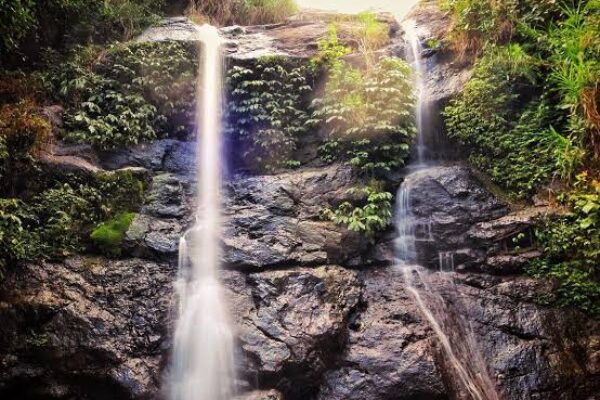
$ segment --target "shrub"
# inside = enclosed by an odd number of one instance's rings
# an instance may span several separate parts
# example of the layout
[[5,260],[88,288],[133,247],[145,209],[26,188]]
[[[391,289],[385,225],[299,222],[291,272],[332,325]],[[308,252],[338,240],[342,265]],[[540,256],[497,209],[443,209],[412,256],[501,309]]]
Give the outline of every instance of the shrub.
[[26,220],[31,218],[22,202],[16,199],[0,199],[0,278],[2,278],[5,269],[9,263],[24,260],[29,256],[31,248],[30,244],[31,240],[29,233],[24,224]]
[[27,228],[35,234],[38,245],[36,257],[55,258],[64,256],[83,247],[80,238],[94,221],[96,214],[91,201],[85,188],[74,188],[68,184],[63,184],[47,190],[34,197],[28,207],[33,217]]
[[127,40],[143,28],[155,22],[163,7],[163,0],[50,0],[37,2],[29,0],[14,0],[0,2],[0,59],[7,58],[22,64],[24,59],[37,60],[40,54],[39,49],[48,47],[61,50],[80,43],[105,42],[115,40]]
[[508,47],[500,48],[488,54],[479,62],[472,78],[467,84],[459,97],[451,101],[444,111],[445,122],[448,135],[463,145],[470,155],[470,161],[478,168],[490,175],[493,181],[515,197],[524,198],[534,193],[549,180],[558,168],[555,158],[555,150],[559,144],[555,132],[549,128],[554,116],[552,108],[546,97],[537,98],[531,87],[537,76],[535,72],[536,64],[532,58],[524,54],[517,44]]
[[24,201],[13,199],[0,199],[0,271],[10,262],[31,261],[41,258],[60,258],[72,253],[84,250],[90,239],[90,232],[102,221],[110,220],[116,216],[138,210],[143,202],[143,184],[128,171],[108,174],[101,174],[90,180],[68,176],[65,182],[57,182],[51,187]]
[[340,225],[346,226],[349,230],[362,233],[370,239],[373,240],[377,233],[389,226],[392,216],[392,203],[393,195],[382,190],[380,182],[371,182],[369,186],[358,188],[352,188],[348,190],[348,195],[362,197],[358,200],[344,202],[335,208],[330,208],[323,210],[322,217],[332,221]]
[[101,224],[93,230],[90,237],[95,247],[104,254],[110,257],[118,257],[121,253],[122,249],[121,248],[124,237],[136,214],[134,213],[121,213],[110,220]]
[[21,39],[35,24],[35,20],[32,14],[32,9],[34,4],[34,0],[18,0],[14,1],[1,1],[0,6],[0,57],[3,51],[12,50],[18,45]]
[[532,29],[544,28],[552,20],[561,14],[559,2],[551,0],[440,0],[443,9],[449,11],[453,18],[454,24],[450,33],[450,41],[455,50],[465,59],[475,55],[479,55],[487,44],[505,44],[515,37],[524,33],[519,31],[525,28]]
[[238,2],[239,6],[238,15],[238,23],[251,24],[249,25],[260,24],[265,24],[281,22],[298,10],[294,0],[245,0]]
[[228,98],[226,108],[226,134],[230,136],[236,147],[241,149],[241,157],[248,168],[266,171],[273,171],[279,168],[298,165],[293,159],[299,138],[312,126],[308,96],[312,91],[312,75],[309,67],[294,59],[278,57],[261,58],[254,64],[246,66],[233,66],[227,73]]
[[109,216],[128,211],[138,211],[144,200],[144,193],[145,187],[144,183],[134,176],[132,172],[128,171],[119,171],[111,173],[101,173],[96,176],[94,186],[103,197],[101,206],[99,207],[104,217]]
[[327,34],[325,37],[320,38],[317,42],[318,50],[315,56],[311,60],[312,68],[316,70],[322,68],[328,70],[339,64],[342,57],[352,52],[351,48],[342,44],[339,39],[336,24],[329,24]]
[[556,299],[559,304],[569,306],[575,306],[596,315],[600,315],[600,182],[592,179],[584,173],[578,176],[574,191],[562,197],[563,202],[573,210],[567,216],[545,219],[535,231],[538,244],[544,251],[544,257],[530,264],[527,271],[537,277],[548,277],[555,280],[558,284]]
[[368,69],[375,64],[375,52],[389,42],[389,29],[388,25],[379,21],[376,15],[372,12],[362,12],[357,15],[352,22],[352,27],[349,32],[350,37],[356,44],[357,49],[364,57]]
[[[591,150],[591,155],[600,160],[600,24],[600,1],[593,0],[574,8],[562,7],[565,18],[552,24],[549,29],[547,35],[539,35],[538,40],[548,41],[550,68],[549,82],[559,91],[561,98],[561,107],[570,111],[572,138],[581,143],[585,142]],[[584,129],[576,129],[583,126]]]
[[168,132],[174,135],[185,135],[192,131],[196,61],[192,48],[180,43],[167,42],[163,43],[139,43],[113,46],[100,57],[91,57],[81,52],[76,53],[72,61],[49,72],[47,80],[48,84],[69,107],[66,114],[64,138],[69,141],[91,144],[101,150],[133,145],[155,139]]
[[265,24],[282,22],[288,17],[297,11],[297,7],[295,1],[291,0],[195,0],[188,12],[196,15],[200,14],[206,16],[213,23],[219,25],[230,25],[237,24],[244,25]]
[[26,177],[31,173],[35,163],[33,157],[44,141],[48,139],[50,132],[50,126],[48,122],[36,113],[36,109],[31,102],[25,101],[16,104],[7,104],[0,107],[0,193],[13,197],[25,189]]
[[322,157],[327,161],[344,160],[361,172],[372,175],[402,166],[409,153],[409,144],[415,135],[414,115],[414,98],[410,77],[412,69],[403,61],[396,58],[384,58],[371,70],[363,71],[350,67],[347,63],[339,62],[331,71],[323,98],[315,102],[317,117],[323,119],[328,141],[321,148]]

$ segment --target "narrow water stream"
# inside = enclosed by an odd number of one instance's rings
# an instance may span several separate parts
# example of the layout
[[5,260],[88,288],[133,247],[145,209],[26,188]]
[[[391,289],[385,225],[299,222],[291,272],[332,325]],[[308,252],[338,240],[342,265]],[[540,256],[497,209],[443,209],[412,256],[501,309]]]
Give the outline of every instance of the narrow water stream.
[[427,156],[436,153],[426,147],[427,128],[431,125],[425,81],[427,74],[426,66],[421,57],[422,50],[418,27],[413,20],[407,20],[402,24],[407,42],[407,59],[412,62],[415,73],[415,89],[417,100],[415,113],[417,129],[417,152],[415,160],[408,166],[409,173],[398,191],[395,220],[397,231],[395,244],[397,267],[406,283],[407,290],[414,299],[422,315],[429,323],[441,346],[445,362],[449,368],[445,375],[452,377],[457,397],[462,400],[501,400],[494,384],[488,373],[488,368],[482,356],[469,321],[465,320],[461,311],[462,303],[454,281],[454,254],[450,252],[439,252],[439,271],[432,271],[419,265],[419,243],[425,241],[434,241],[431,221],[418,223],[411,204],[411,195],[420,180],[428,178],[428,172],[438,163]]
[[198,29],[198,36],[201,46],[196,97],[197,156],[198,174],[198,197],[197,222],[180,240],[179,273],[176,288],[179,299],[179,314],[174,337],[174,348],[169,389],[169,400],[230,400],[233,395],[234,367],[233,356],[233,335],[218,273],[220,266],[220,250],[221,158],[222,65],[221,42],[217,28],[205,25]]

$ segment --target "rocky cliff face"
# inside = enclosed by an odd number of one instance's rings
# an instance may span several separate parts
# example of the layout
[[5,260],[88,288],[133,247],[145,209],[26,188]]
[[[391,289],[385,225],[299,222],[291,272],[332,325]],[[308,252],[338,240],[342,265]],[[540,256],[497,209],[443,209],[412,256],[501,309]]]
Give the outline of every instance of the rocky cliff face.
[[[345,185],[351,184],[351,173],[342,167],[333,166],[323,170],[303,170],[282,175],[241,178],[229,183],[225,242],[227,269],[222,273],[238,334],[240,391],[263,390],[258,398],[313,399],[453,399],[455,391],[435,335],[407,292],[402,275],[392,267],[390,258],[373,256],[385,253],[386,241],[371,245],[337,226],[317,220],[318,209],[339,200]],[[1,358],[0,389],[3,398],[44,399],[158,399],[167,361],[174,303],[172,285],[176,270],[176,240],[189,222],[191,182],[165,165],[153,178],[150,201],[129,231],[130,258],[117,261],[80,256],[61,263],[45,263],[14,270],[5,282],[0,305]],[[593,399],[600,388],[600,323],[570,310],[553,309],[536,304],[536,299],[548,289],[547,284],[518,275],[521,254],[498,244],[529,226],[527,219],[509,213],[506,207],[479,184],[465,166],[436,167],[417,181],[413,198],[416,214],[433,215],[432,233],[437,247],[425,253],[454,252],[458,271],[454,285],[439,289],[449,300],[461,299],[454,307],[471,322],[491,373],[506,399]],[[490,266],[490,260],[504,257],[508,261]]]
[[[390,400],[440,400],[461,398],[434,333],[407,290],[402,274],[394,268],[392,227],[375,244],[318,217],[322,208],[340,203],[356,180],[348,168],[334,165],[324,168],[305,168],[277,175],[235,177],[227,183],[223,245],[225,250],[222,276],[236,329],[240,400]],[[191,223],[194,198],[193,143],[168,139],[111,154],[94,155],[94,168],[113,169],[133,167],[151,179],[146,204],[126,235],[126,257],[120,261],[81,255],[61,262],[34,264],[11,270],[0,291],[0,399],[120,400],[162,399],[161,386],[167,371],[173,321],[174,297],[172,285],[176,275],[178,239]],[[490,373],[505,400],[596,400],[600,391],[600,323],[572,310],[549,308],[536,301],[548,291],[550,284],[521,276],[522,264],[537,253],[513,247],[511,239],[530,228],[532,218],[543,209],[512,212],[475,178],[467,166],[454,165],[431,168],[414,180],[411,205],[421,226],[431,226],[431,239],[421,241],[419,259],[432,270],[439,267],[439,253],[452,255],[457,272],[452,285],[434,275],[433,283],[454,315],[462,315],[471,325]],[[308,29],[305,22],[296,22],[296,28]],[[286,35],[282,26],[272,35]],[[455,89],[444,87],[440,92],[450,93]]]

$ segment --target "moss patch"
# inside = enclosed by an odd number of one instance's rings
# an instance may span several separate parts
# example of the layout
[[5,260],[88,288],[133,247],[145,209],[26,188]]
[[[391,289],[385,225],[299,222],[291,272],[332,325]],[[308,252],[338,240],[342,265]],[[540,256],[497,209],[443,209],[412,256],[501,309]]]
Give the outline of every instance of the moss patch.
[[116,257],[120,256],[122,249],[122,243],[125,235],[136,214],[127,212],[126,213],[122,213],[110,220],[101,224],[93,230],[90,237],[95,247],[103,254],[110,257]]

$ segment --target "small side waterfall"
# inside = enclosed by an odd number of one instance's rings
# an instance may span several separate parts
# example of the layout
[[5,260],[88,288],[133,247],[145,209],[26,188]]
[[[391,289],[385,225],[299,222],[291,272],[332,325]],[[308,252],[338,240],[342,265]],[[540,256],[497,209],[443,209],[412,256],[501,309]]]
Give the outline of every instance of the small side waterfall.
[[446,363],[451,368],[447,372],[455,381],[457,398],[464,400],[501,400],[490,377],[469,322],[465,320],[462,311],[462,303],[454,281],[454,252],[439,252],[439,272],[431,271],[419,265],[419,241],[435,241],[431,219],[424,223],[420,222],[412,209],[411,196],[419,181],[427,178],[430,165],[436,165],[435,160],[428,159],[429,152],[426,143],[426,136],[430,135],[431,117],[429,111],[425,81],[427,72],[421,56],[422,51],[418,30],[414,21],[406,21],[403,25],[410,52],[407,56],[413,63],[415,71],[415,88],[418,100],[416,105],[417,145],[417,159],[407,168],[412,171],[406,177],[397,194],[396,219],[397,237],[395,243],[397,266],[405,281],[407,290],[414,299],[421,313],[429,323],[441,345]]
[[233,395],[234,365],[233,360],[233,337],[218,275],[220,260],[220,249],[221,161],[221,126],[222,69],[221,42],[217,29],[211,26],[205,25],[198,29],[198,37],[202,47],[196,95],[196,125],[198,132],[197,148],[198,182],[198,198],[197,223],[181,238],[179,250],[179,277],[176,283],[176,288],[179,298],[179,317],[175,328],[173,358],[169,386],[169,400],[230,400]]

